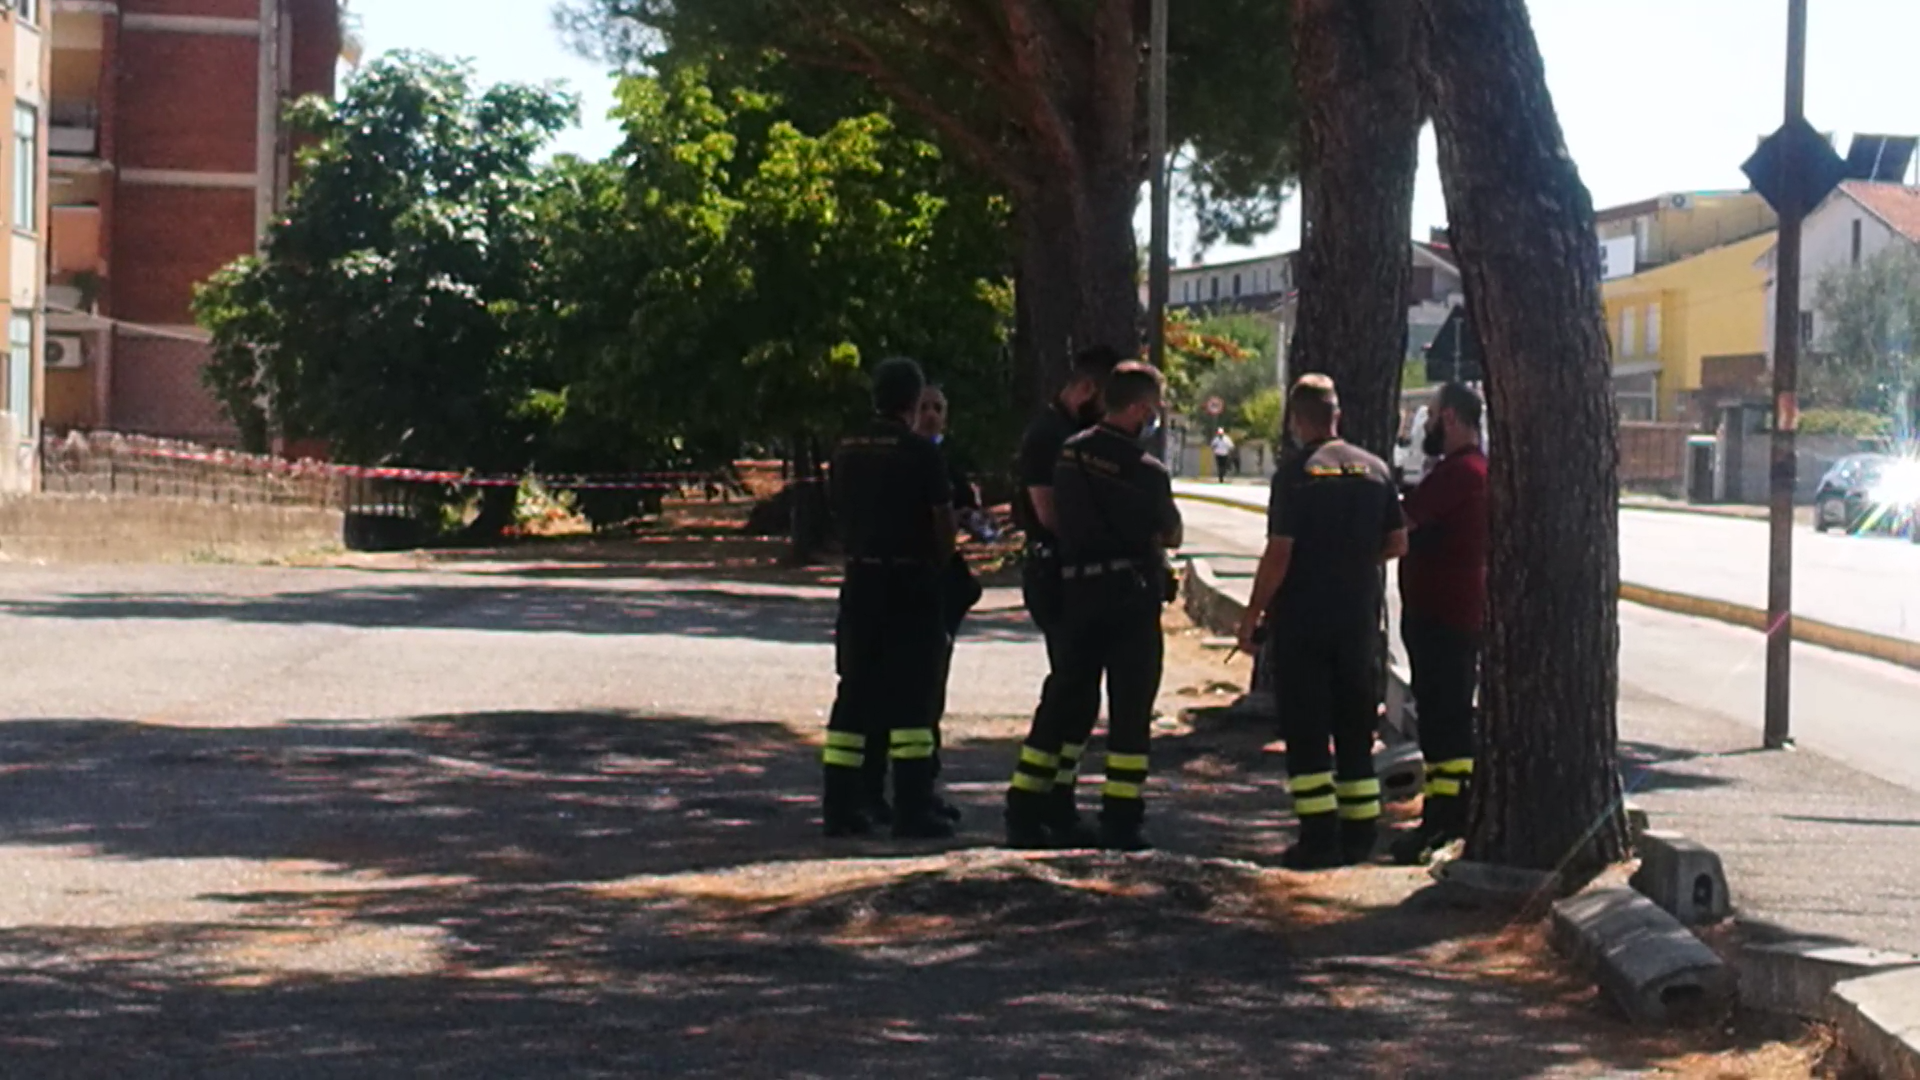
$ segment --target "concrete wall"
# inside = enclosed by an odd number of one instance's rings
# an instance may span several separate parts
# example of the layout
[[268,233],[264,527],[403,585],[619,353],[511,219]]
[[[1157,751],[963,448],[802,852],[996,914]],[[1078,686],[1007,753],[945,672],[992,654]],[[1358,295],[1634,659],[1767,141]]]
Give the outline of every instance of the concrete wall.
[[256,505],[232,505],[158,498],[35,495],[0,497],[0,561],[125,562],[174,561],[201,558],[268,558],[342,546],[344,523],[341,511]]
[[[1801,505],[1811,504],[1820,480],[1831,466],[1843,457],[1869,450],[1859,439],[1846,436],[1801,436],[1796,440],[1797,458],[1795,501]],[[1741,443],[1738,467],[1740,471],[1740,502],[1751,505],[1764,505],[1768,498],[1771,470],[1771,446],[1769,433],[1761,432],[1748,435]]]

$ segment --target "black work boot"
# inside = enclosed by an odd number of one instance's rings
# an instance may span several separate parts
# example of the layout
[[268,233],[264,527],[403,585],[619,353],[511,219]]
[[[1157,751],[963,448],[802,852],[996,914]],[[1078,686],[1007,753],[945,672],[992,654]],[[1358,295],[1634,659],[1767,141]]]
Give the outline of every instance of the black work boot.
[[1339,837],[1342,856],[1348,865],[1358,865],[1372,862],[1378,841],[1377,822],[1373,819],[1359,820],[1341,820],[1339,824]]
[[1048,824],[1049,799],[1051,793],[1038,793],[1015,788],[1008,791],[1005,815],[1006,847],[1022,850],[1036,850],[1054,847],[1053,833]]
[[1425,865],[1441,850],[1466,835],[1468,804],[1463,784],[1462,795],[1428,795],[1423,798],[1422,819],[1416,828],[1396,838],[1390,848],[1391,857],[1398,865]]
[[1104,806],[1100,818],[1098,847],[1108,850],[1131,852],[1150,850],[1153,845],[1143,836],[1144,807],[1138,799],[1120,800],[1109,799]]
[[1332,869],[1347,865],[1342,847],[1339,822],[1333,813],[1307,815],[1301,818],[1299,838],[1281,856],[1281,865],[1290,870],[1305,871]]
[[894,759],[892,763],[894,776],[895,812],[892,824],[892,836],[898,839],[946,839],[955,836],[954,823],[936,812],[937,798],[934,792],[931,759]]
[[1101,846],[1101,833],[1086,822],[1079,811],[1077,803],[1077,784],[1057,784],[1045,797],[1045,826],[1050,835],[1050,846],[1063,849],[1077,849]]
[[865,836],[873,832],[873,824],[866,811],[866,801],[859,770],[829,764],[824,769],[823,800],[823,831],[828,838]]

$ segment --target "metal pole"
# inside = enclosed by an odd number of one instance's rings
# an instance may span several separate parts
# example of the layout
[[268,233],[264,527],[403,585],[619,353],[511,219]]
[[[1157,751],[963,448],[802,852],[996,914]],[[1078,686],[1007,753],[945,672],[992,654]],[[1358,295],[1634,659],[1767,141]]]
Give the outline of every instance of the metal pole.
[[[1790,747],[1792,631],[1792,559],[1796,476],[1797,370],[1801,345],[1801,261],[1804,212],[1796,189],[1800,181],[1796,160],[1782,161],[1782,175],[1788,177],[1777,246],[1774,380],[1775,418],[1771,440],[1770,505],[1770,551],[1764,745],[1770,750]],[[1788,125],[1804,120],[1808,0],[1790,0],[1785,112]]]
[[1165,370],[1165,318],[1169,294],[1170,198],[1168,168],[1168,0],[1153,0],[1151,11],[1149,90],[1151,178],[1151,232],[1148,275],[1150,360],[1157,369]]

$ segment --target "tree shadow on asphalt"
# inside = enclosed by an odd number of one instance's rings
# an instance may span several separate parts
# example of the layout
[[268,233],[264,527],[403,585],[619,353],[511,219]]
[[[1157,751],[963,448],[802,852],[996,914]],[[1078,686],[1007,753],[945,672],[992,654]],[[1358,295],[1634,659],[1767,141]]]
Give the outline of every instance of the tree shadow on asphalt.
[[[363,629],[449,629],[507,633],[553,633],[737,638],[785,643],[818,643],[831,641],[837,602],[832,591],[767,592],[654,580],[642,587],[625,589],[543,584],[421,584],[365,586],[276,592],[260,596],[115,592],[79,593],[53,597],[0,599],[0,616],[31,619],[201,621],[295,626],[329,625]],[[1002,607],[971,615],[962,630],[963,640],[1038,641],[1038,633],[1024,615]]]
[[1690,768],[1690,764],[1716,755],[1705,755],[1695,751],[1675,748],[1645,741],[1623,741],[1619,746],[1620,767],[1625,788],[1629,795],[1641,792],[1700,790],[1727,786],[1731,782],[1724,777],[1706,774]]
[[[200,730],[74,719],[0,725],[0,818],[10,850],[89,851],[86,864],[124,888],[115,920],[49,919],[0,931],[0,1052],[19,1075],[413,1076],[418,1075],[996,1075],[1445,1076],[1469,1062],[1486,1077],[1525,1077],[1591,1060],[1597,1024],[1607,1067],[1635,1067],[1675,1048],[1630,1038],[1587,1008],[1544,1008],[1537,989],[1445,969],[1410,954],[1443,936],[1492,929],[1484,912],[1420,923],[1417,910],[1315,897],[1302,878],[1187,856],[1025,855],[974,848],[992,835],[1009,748],[1001,741],[950,744],[945,755],[973,828],[952,846],[826,841],[817,834],[815,747],[787,726],[639,715],[532,712],[439,716],[382,724],[290,723],[271,728]],[[1154,826],[1179,851],[1261,857],[1281,843],[1284,771],[1265,761],[1239,772],[1218,762],[1234,748],[1205,737],[1163,739],[1169,779]],[[141,915],[139,892],[161,860],[247,860],[259,875],[207,885],[191,898],[220,912],[195,919]],[[324,888],[288,865],[334,866]]]

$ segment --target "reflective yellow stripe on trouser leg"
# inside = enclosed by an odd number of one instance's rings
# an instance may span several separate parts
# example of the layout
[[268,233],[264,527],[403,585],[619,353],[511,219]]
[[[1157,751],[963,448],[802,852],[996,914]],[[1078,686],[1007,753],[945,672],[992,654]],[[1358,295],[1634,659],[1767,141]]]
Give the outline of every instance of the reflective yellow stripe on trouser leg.
[[906,760],[927,759],[933,756],[936,746],[935,734],[931,728],[920,728],[916,729],[896,729],[891,732],[890,741],[890,756],[896,760]]
[[1085,749],[1084,744],[1069,743],[1062,746],[1058,759],[1058,765],[1054,780],[1054,787],[1073,788],[1077,786],[1081,759]]
[[823,763],[830,766],[857,769],[864,766],[865,737],[857,733],[829,730],[822,756]]
[[1289,789],[1293,797],[1293,806],[1296,816],[1301,818],[1334,814],[1339,808],[1333,773],[1325,772],[1292,777],[1289,781]]
[[1149,771],[1149,757],[1144,754],[1107,753],[1105,765],[1106,776],[1102,791],[1103,797],[1138,800],[1142,798]]
[[1381,815],[1381,786],[1377,777],[1361,780],[1340,782],[1336,784],[1336,793],[1339,815],[1343,820],[1364,821],[1376,819]]
[[1456,797],[1463,794],[1465,783],[1472,778],[1474,763],[1470,757],[1427,763],[1427,779],[1424,792],[1427,796]]
[[1013,790],[1038,794],[1043,794],[1054,788],[1056,776],[1060,768],[1059,756],[1023,744],[1010,784]]

